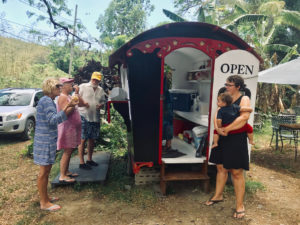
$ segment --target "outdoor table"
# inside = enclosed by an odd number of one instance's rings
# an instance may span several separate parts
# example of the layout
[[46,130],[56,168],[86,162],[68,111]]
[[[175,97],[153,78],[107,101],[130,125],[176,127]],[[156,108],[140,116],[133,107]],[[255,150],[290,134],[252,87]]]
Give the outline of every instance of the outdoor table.
[[[280,124],[279,127],[279,134],[281,131],[281,129],[283,129],[292,131],[294,137],[295,149],[295,162],[297,158],[297,153],[298,131],[300,131],[300,123],[296,123],[294,124]],[[280,136],[281,138],[281,135]]]

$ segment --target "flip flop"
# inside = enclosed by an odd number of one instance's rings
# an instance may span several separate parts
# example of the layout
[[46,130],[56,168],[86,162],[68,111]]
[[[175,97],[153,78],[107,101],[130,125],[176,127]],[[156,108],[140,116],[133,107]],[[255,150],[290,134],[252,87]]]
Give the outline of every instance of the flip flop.
[[76,173],[69,173],[65,175],[68,176],[72,178],[77,177],[80,175]]
[[59,200],[59,198],[57,197],[50,197],[50,202],[52,203]]
[[[233,217],[236,219],[243,219],[245,216],[245,210],[243,211],[238,211],[240,212],[236,211],[235,210]],[[238,217],[238,215],[243,215],[240,217]]]
[[62,208],[61,207],[61,206],[55,204],[50,207],[49,207],[41,210],[50,211],[51,212],[56,211]]
[[72,178],[68,178],[70,179],[66,178],[68,179],[59,180],[59,183],[62,184],[72,184],[76,182],[76,180]]
[[[206,206],[211,206],[220,202],[223,202],[224,200],[225,199],[219,200],[212,200],[211,198],[206,202],[205,203]],[[208,204],[209,203],[211,204]]]

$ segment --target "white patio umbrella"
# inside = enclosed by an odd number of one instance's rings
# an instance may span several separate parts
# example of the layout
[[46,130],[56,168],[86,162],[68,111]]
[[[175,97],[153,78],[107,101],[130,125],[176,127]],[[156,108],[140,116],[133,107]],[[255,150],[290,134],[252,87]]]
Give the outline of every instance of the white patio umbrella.
[[298,57],[298,58],[282,64],[273,67],[263,71],[259,72],[258,77],[258,82],[268,83],[285,84],[291,84],[300,85],[300,57]]

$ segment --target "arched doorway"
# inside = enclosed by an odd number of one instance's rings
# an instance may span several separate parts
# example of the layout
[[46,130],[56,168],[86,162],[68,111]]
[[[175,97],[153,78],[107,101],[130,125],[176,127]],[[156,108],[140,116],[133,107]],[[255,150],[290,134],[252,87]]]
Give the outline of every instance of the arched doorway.
[[[204,52],[194,47],[181,47],[172,51],[163,58],[162,62],[163,80],[162,84],[163,86],[161,96],[163,96],[163,104],[161,104],[162,109],[160,137],[162,145],[162,158],[169,157],[173,159],[171,160],[176,162],[176,151],[186,154],[177,158],[179,161],[186,160],[196,161],[205,156],[205,152],[196,157],[196,153],[200,146],[201,138],[207,133],[208,127],[209,108],[211,92],[212,68],[212,59]],[[163,150],[170,147],[174,152],[168,152]],[[172,140],[170,140],[170,134],[171,130],[173,134]]]

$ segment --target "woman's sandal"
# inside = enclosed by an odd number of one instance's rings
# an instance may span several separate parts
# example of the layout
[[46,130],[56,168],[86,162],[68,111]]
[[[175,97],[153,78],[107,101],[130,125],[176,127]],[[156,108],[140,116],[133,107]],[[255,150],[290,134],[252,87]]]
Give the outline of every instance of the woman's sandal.
[[219,200],[212,200],[212,198],[211,198],[206,202],[205,203],[206,206],[210,206],[216,204],[220,202],[223,202],[224,200],[225,199]]
[[70,173],[72,172],[66,174],[66,176],[68,176],[72,178],[77,177],[80,175],[76,173]]
[[[233,217],[236,219],[243,219],[245,216],[245,210],[243,211],[235,211]],[[240,215],[240,217],[237,216]]]
[[54,204],[56,205],[53,205],[47,208],[41,209],[42,210],[53,212],[58,210],[61,209],[61,206]]
[[52,203],[59,200],[59,198],[57,197],[50,197],[50,202]]

